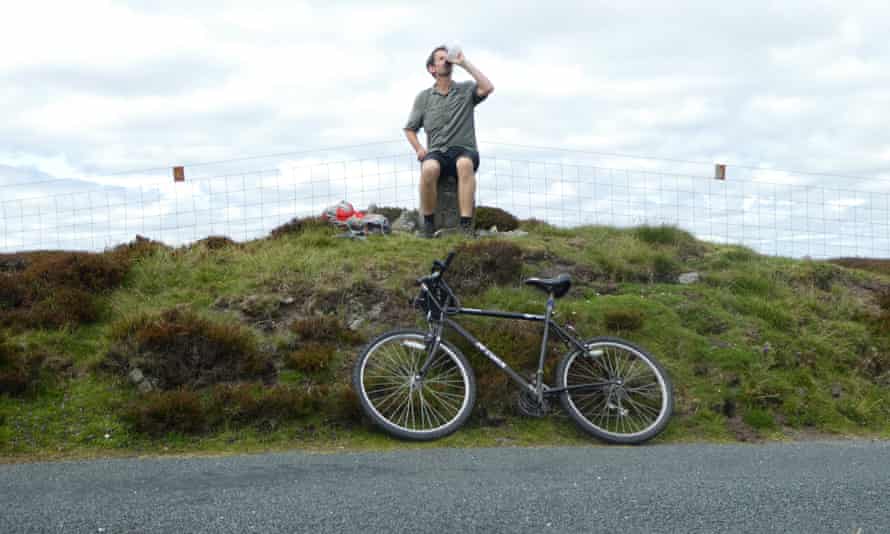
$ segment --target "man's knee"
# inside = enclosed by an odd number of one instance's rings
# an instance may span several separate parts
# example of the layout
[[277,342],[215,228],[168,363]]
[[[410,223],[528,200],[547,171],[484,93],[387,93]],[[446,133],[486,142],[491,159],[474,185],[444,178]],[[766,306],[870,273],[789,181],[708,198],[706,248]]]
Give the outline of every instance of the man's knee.
[[421,172],[422,170],[422,177],[425,179],[430,179],[435,180],[439,177],[441,170],[440,163],[436,160],[432,159],[428,159],[422,163]]
[[464,179],[468,178],[473,177],[474,171],[474,166],[473,162],[471,158],[466,156],[462,156],[457,159],[456,165],[459,177]]

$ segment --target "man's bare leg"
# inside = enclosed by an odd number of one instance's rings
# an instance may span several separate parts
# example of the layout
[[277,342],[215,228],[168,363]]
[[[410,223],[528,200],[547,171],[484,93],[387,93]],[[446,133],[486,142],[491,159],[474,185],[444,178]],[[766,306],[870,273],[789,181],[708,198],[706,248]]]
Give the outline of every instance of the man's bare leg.
[[437,184],[440,173],[440,166],[438,161],[430,159],[423,162],[422,167],[420,189],[421,216],[432,215],[435,209],[437,201]]
[[456,163],[459,183],[458,184],[459,208],[461,217],[472,217],[474,212],[476,183],[475,173],[473,167],[473,163],[471,159],[465,156],[458,159]]

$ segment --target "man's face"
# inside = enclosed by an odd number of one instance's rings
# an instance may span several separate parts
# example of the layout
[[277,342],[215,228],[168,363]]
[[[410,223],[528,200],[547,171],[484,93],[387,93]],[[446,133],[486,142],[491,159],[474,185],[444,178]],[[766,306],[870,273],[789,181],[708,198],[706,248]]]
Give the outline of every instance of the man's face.
[[442,50],[437,50],[434,55],[434,63],[430,68],[431,73],[433,73],[438,77],[446,77],[451,75],[453,66],[450,62],[447,61],[447,53]]

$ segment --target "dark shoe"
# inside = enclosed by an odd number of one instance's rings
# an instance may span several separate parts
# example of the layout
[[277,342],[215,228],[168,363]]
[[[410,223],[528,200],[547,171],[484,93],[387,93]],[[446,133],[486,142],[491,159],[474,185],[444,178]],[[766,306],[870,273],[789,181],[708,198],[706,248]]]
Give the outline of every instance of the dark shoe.
[[469,225],[460,225],[460,234],[464,237],[472,239],[475,239],[477,236],[475,229]]
[[435,238],[435,227],[433,222],[423,221],[420,233],[420,237],[427,239]]

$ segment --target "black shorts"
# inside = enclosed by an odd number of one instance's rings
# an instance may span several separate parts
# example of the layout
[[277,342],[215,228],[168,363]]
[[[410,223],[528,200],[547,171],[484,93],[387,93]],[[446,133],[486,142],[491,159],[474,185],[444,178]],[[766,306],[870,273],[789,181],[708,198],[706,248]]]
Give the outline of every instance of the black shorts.
[[474,172],[478,169],[480,161],[478,152],[473,150],[461,147],[452,147],[445,151],[433,151],[428,153],[423,159],[423,161],[431,160],[437,160],[441,167],[440,177],[449,176],[458,177],[456,163],[458,158],[462,156],[470,157],[473,163]]

